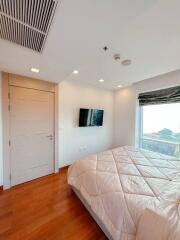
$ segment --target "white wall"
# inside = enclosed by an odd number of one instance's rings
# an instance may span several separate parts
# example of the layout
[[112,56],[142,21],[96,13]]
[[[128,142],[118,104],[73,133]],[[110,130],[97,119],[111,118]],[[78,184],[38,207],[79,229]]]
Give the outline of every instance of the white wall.
[[115,114],[114,123],[114,146],[131,145],[135,145],[138,137],[135,130],[137,129],[138,123],[138,117],[139,113],[138,104],[137,98],[139,93],[171,87],[180,85],[180,70],[174,72],[163,75],[150,79],[139,82],[129,87],[120,90],[115,92],[114,99]]
[[0,186],[4,185],[3,184],[3,164],[2,149],[2,76],[0,71]]
[[135,92],[133,87],[126,87],[128,88],[123,88],[123,89],[114,93],[114,110],[115,114],[114,115],[114,146],[133,145],[134,143],[134,133],[135,123],[134,119],[135,113]]
[[[70,82],[72,81],[63,81],[59,86],[59,152],[59,167],[65,166],[80,158],[89,154],[98,152],[112,147],[113,137],[113,127],[114,99],[113,92],[105,90],[98,89],[91,86]],[[104,109],[104,123],[102,127],[78,127],[79,108],[87,108]]]

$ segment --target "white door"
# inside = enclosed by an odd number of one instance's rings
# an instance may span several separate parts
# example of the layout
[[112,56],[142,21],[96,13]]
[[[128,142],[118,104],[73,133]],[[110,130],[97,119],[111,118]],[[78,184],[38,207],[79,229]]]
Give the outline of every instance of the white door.
[[54,172],[54,93],[37,90],[11,86],[10,89],[10,147],[11,169],[11,186],[26,182],[49,174]]

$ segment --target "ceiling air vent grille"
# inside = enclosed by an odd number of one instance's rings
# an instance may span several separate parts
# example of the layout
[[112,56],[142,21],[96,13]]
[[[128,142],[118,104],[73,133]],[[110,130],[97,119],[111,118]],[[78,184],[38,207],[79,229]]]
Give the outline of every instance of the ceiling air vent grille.
[[33,50],[38,52],[42,52],[52,19],[57,5],[57,1],[53,0],[0,0],[0,38],[13,42],[22,46]]

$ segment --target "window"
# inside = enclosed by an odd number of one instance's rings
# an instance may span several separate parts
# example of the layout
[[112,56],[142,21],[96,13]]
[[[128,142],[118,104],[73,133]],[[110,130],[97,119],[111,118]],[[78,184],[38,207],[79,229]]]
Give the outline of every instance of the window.
[[141,113],[142,119],[142,128],[141,133],[142,131],[141,138],[141,147],[145,149],[176,157],[180,158],[180,102],[174,103],[149,105],[141,106],[142,114]]

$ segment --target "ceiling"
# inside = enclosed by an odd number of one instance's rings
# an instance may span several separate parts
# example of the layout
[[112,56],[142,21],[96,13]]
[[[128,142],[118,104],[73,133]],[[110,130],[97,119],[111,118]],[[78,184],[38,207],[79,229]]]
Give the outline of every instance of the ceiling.
[[[59,2],[44,49],[42,53],[37,53],[33,51],[0,39],[0,70],[22,75],[55,82],[59,82],[70,79],[76,82],[82,82],[108,89],[117,89],[117,85],[127,86],[135,82],[180,69],[180,13],[179,15],[180,4],[179,0],[108,0],[59,0]],[[117,62],[113,59],[113,55],[117,53],[121,54],[121,60],[128,59],[132,60],[131,66],[122,66],[121,61]],[[30,72],[31,67],[39,68],[40,72],[37,74]],[[71,72],[75,69],[79,70],[79,74],[75,75]],[[102,51],[103,46],[108,46],[108,51]],[[98,82],[99,79],[105,79],[103,83]]]

